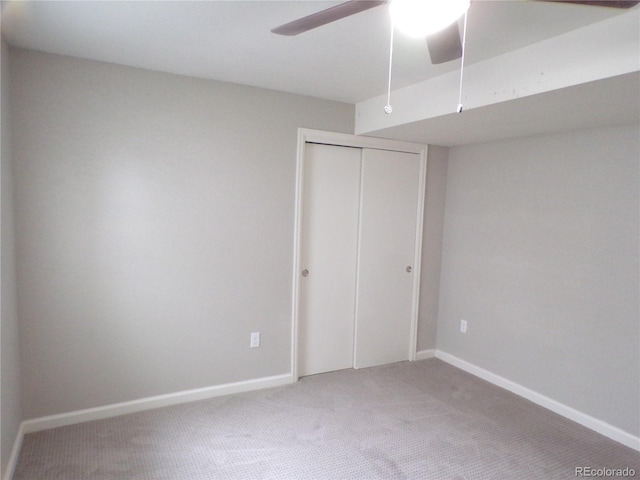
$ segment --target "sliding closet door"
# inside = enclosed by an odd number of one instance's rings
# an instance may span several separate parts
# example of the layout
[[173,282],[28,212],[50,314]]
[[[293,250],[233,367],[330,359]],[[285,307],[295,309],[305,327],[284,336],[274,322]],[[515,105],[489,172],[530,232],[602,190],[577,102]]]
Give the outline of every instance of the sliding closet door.
[[301,257],[298,350],[298,372],[301,376],[353,367],[353,349],[357,250],[358,246],[358,229],[361,149],[315,144],[307,144],[305,154]]
[[420,168],[419,154],[364,149],[362,161],[362,182],[356,328],[355,367],[360,368],[405,360],[409,360],[412,322],[413,296],[416,248],[416,230]]

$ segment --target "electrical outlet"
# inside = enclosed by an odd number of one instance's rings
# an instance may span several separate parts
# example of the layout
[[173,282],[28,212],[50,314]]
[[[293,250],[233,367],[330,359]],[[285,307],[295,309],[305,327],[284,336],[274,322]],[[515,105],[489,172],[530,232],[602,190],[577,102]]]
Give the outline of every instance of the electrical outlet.
[[251,335],[250,344],[250,348],[256,348],[260,347],[260,332],[252,332]]
[[460,330],[462,333],[466,333],[467,331],[467,321],[463,319],[461,320],[460,321]]

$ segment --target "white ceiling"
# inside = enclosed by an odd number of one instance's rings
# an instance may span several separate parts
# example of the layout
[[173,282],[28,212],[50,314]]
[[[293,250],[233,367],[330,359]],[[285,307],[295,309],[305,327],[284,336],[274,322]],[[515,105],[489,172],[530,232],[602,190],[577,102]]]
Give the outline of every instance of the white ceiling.
[[[386,93],[390,27],[386,7],[378,7],[295,37],[283,37],[271,33],[270,28],[339,3],[323,1],[110,1],[3,1],[2,35],[14,46],[173,73],[220,80],[352,103],[356,103]],[[476,0],[469,12],[466,62],[471,64],[622,14],[624,10],[519,0],[501,1]],[[401,88],[460,68],[457,61],[437,66],[430,64],[425,42],[396,35],[394,51],[393,88]],[[461,136],[456,143],[469,141]],[[396,127],[395,135],[403,135]]]
[[495,141],[525,136],[548,134],[616,125],[637,123],[640,119],[640,74],[635,72],[607,79],[590,82],[567,88],[558,89],[542,94],[528,96],[467,111],[462,115],[453,113],[376,131],[375,136],[422,143],[449,146]]

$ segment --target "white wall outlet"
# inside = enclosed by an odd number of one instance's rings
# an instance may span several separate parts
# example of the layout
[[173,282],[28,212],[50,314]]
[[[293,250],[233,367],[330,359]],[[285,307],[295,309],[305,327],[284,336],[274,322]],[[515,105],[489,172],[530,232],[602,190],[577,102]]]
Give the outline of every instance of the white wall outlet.
[[467,321],[463,319],[461,320],[460,321],[460,330],[462,333],[466,333],[467,331]]
[[260,347],[260,332],[252,332],[251,335],[250,344],[250,348],[256,348]]

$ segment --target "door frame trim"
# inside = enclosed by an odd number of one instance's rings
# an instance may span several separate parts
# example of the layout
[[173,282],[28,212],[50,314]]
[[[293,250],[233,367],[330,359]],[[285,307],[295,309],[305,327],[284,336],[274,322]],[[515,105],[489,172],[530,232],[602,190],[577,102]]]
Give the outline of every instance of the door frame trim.
[[414,263],[413,300],[408,358],[412,361],[416,360],[418,316],[421,262],[422,240],[428,145],[373,137],[361,136],[303,128],[299,128],[297,144],[296,179],[294,221],[294,240],[292,296],[291,351],[291,374],[294,381],[298,381],[298,333],[300,282],[302,227],[302,219],[304,190],[305,144],[310,143],[316,143],[348,147],[377,149],[419,154],[420,160],[419,198],[416,222],[416,235]]

